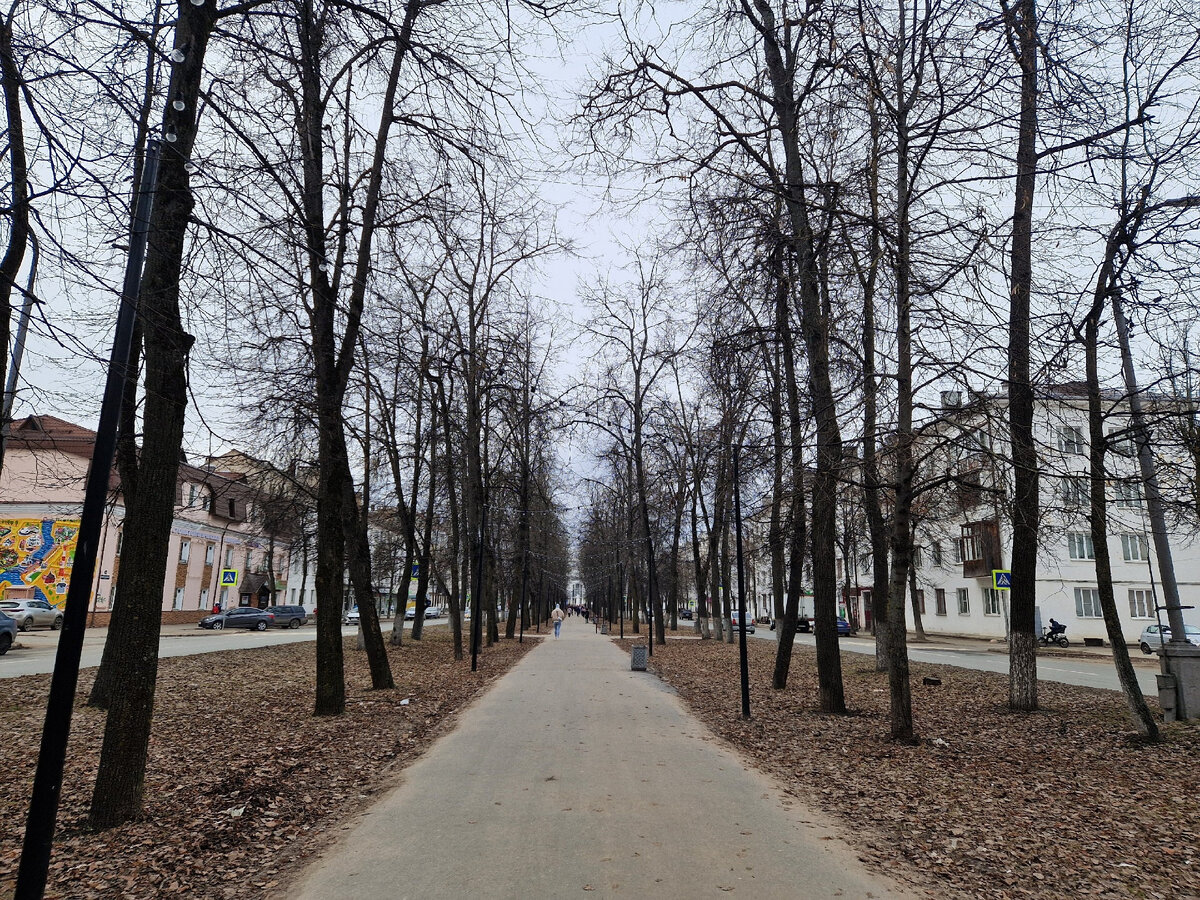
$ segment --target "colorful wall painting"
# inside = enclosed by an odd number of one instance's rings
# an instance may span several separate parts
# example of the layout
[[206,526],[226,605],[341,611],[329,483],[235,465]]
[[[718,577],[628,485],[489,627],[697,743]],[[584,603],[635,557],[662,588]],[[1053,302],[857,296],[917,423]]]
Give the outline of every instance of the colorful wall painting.
[[79,520],[0,519],[0,598],[11,585],[32,587],[36,597],[60,608],[64,606],[75,552],[79,526]]

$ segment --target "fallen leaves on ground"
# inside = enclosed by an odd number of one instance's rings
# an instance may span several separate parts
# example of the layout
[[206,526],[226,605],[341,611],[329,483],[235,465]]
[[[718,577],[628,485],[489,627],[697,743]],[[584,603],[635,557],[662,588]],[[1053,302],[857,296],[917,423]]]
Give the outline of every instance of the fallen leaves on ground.
[[[649,668],[670,684],[709,727],[782,781],[789,791],[839,821],[849,842],[876,868],[945,897],[998,898],[1193,898],[1200,897],[1200,809],[1193,782],[1200,758],[1200,724],[1176,722],[1163,728],[1164,741],[1149,746],[1136,739],[1122,695],[1115,692],[1040,681],[1038,713],[1009,712],[1007,676],[955,667],[912,663],[913,718],[921,741],[913,747],[890,741],[888,675],[874,671],[874,657],[851,653],[841,655],[848,716],[829,716],[818,712],[815,651],[796,646],[786,691],[771,689],[775,644],[755,641],[748,646],[752,717],[742,720],[737,646],[682,638],[656,646]],[[922,685],[924,675],[941,678],[940,686]]]
[[[204,898],[254,898],[272,895],[291,880],[314,854],[330,845],[338,822],[357,812],[452,721],[451,717],[537,643],[503,641],[481,652],[479,672],[471,673],[469,660],[454,661],[449,636],[434,630],[389,652],[396,689],[372,692],[365,655],[345,641],[346,713],[336,717],[314,717],[315,644],[308,642],[160,660],[155,714],[142,820],[97,833],[85,825],[97,764],[106,714],[85,705],[95,670],[85,670],[80,677],[47,896],[75,900],[177,896]],[[50,677],[38,675],[0,681],[0,746],[4,746],[5,788],[0,797],[0,897],[10,897],[18,864]]]

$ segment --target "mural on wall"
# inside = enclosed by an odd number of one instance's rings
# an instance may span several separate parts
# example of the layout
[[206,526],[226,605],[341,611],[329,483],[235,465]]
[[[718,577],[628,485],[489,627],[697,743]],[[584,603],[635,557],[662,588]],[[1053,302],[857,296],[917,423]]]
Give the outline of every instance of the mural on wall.
[[65,601],[70,572],[75,552],[79,526],[79,520],[0,519],[0,597],[12,586],[33,587],[35,596],[61,608]]

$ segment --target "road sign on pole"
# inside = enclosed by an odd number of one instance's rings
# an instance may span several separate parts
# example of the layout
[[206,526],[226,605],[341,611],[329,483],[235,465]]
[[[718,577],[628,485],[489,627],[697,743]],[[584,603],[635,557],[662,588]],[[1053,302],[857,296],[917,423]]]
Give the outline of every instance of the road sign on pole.
[[229,586],[236,587],[238,582],[238,572],[234,569],[222,569],[220,575],[220,582],[221,586]]
[[993,588],[999,590],[1011,590],[1011,570],[992,570],[992,574]]

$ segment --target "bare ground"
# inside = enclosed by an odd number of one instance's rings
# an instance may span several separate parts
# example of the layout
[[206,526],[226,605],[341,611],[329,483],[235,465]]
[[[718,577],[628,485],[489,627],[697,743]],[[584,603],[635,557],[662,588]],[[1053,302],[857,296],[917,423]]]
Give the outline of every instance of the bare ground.
[[[1042,681],[1039,713],[1018,714],[1007,711],[1007,676],[946,666],[913,663],[913,706],[920,743],[910,747],[889,741],[887,675],[874,672],[874,658],[845,652],[842,660],[848,716],[821,715],[816,708],[815,652],[796,646],[787,690],[770,688],[775,644],[755,641],[749,647],[752,718],[741,720],[737,646],[681,638],[656,647],[649,668],[671,685],[706,724],[764,769],[778,776],[790,792],[834,817],[864,859],[914,884],[948,897],[1004,898],[1084,896],[1103,898],[1200,898],[1200,805],[1194,779],[1200,770],[1200,722],[1168,725],[1161,743],[1149,746],[1137,740],[1120,694]],[[941,678],[940,686],[922,686],[924,675]]]
[[[355,813],[454,721],[452,717],[537,643],[504,641],[481,652],[479,672],[470,673],[469,661],[453,661],[449,636],[435,631],[389,651],[396,690],[372,692],[365,657],[346,640],[347,713],[338,717],[312,717],[315,682],[314,644],[304,643],[161,660],[143,820],[97,834],[86,827],[86,815],[104,727],[104,713],[84,706],[95,670],[85,670],[80,680],[47,898],[258,898],[284,886],[324,844],[340,821]],[[50,678],[41,674],[0,682],[0,737],[6,777],[0,800],[0,898],[12,897]]]

